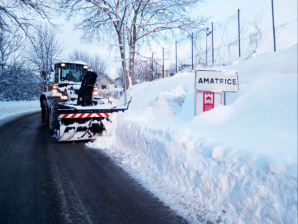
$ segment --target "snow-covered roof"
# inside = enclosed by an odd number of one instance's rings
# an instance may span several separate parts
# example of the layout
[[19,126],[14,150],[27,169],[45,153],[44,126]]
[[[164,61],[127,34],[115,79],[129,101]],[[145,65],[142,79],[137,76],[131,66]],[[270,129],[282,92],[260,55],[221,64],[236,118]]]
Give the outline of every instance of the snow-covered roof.
[[85,62],[79,61],[75,61],[73,62],[69,62],[72,63],[78,64],[87,65],[87,63]]
[[75,62],[67,61],[62,61],[57,63],[62,63],[75,64],[87,65],[87,63],[80,61],[73,61]]

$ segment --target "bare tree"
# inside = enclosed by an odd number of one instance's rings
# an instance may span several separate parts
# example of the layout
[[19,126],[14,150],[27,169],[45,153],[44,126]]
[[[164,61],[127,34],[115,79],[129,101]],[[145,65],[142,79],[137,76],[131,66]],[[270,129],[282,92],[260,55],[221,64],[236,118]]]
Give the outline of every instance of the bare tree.
[[[107,35],[111,38],[115,37],[115,40],[119,48],[122,61],[122,67],[128,80],[126,86],[127,88],[134,83],[134,73],[136,46],[138,41],[150,38],[156,38],[163,31],[172,31],[176,29],[184,30],[196,27],[203,21],[202,19],[195,21],[191,20],[187,11],[187,10],[201,0],[160,0],[156,1],[148,0],[86,0],[82,1],[74,0],[62,0],[64,6],[68,7],[70,10],[70,16],[71,16],[77,13],[83,13],[84,18],[80,24],[78,24],[78,28],[84,29],[87,36],[91,37],[95,35],[99,38],[103,38]],[[124,45],[124,40],[125,38],[128,46],[128,67],[126,63]],[[125,32],[125,37],[123,35]]]
[[[36,30],[34,23],[38,17],[39,18],[46,19],[49,23],[49,10],[54,9],[56,0],[15,0],[11,1],[5,0],[0,0],[0,78],[1,76],[0,100],[3,99],[9,100],[14,99],[31,99],[32,93],[30,92],[34,90],[34,95],[41,90],[39,88],[40,79],[33,73],[31,67],[29,70],[24,59],[17,56],[22,54],[24,35],[28,38],[31,43],[35,46],[36,42],[33,40],[37,38],[34,34]],[[17,96],[17,98],[12,97],[9,95]]]
[[0,100],[29,100],[38,99],[40,92],[40,87],[41,79],[36,75],[29,69],[25,67],[25,61],[22,61],[22,57],[17,60],[11,60],[9,64],[2,70],[0,72]]
[[141,83],[147,81],[149,81],[150,76],[152,73],[152,62],[147,60],[145,61],[140,60],[136,60],[135,63],[135,74],[134,72],[135,82],[137,83]]
[[[24,35],[29,38],[30,41],[34,46],[35,42],[33,37],[36,32],[35,24],[37,16],[47,20],[49,23],[49,10],[53,10],[55,5],[56,0],[16,0],[12,1],[0,0],[0,29],[1,67],[3,68],[8,59],[10,55],[16,52],[22,44],[21,40]],[[39,31],[39,26],[36,30]]]
[[26,57],[32,64],[36,66],[39,71],[39,72],[43,72],[47,74],[50,74],[51,70],[51,66],[59,59],[63,50],[62,46],[56,37],[56,33],[54,29],[50,28],[46,25],[41,25],[37,27],[35,36],[33,36],[34,43],[28,48]]
[[74,49],[76,50],[74,50],[69,54],[68,59],[70,61],[81,61],[87,63],[89,66],[90,56],[90,55],[85,51]]
[[249,39],[248,46],[246,48],[246,54],[247,56],[251,56],[252,54],[256,53],[257,50],[259,46],[260,42],[262,39],[262,33],[261,29],[257,20],[256,20],[252,27],[251,27],[250,31],[248,35],[248,41]]
[[80,50],[75,50],[69,54],[68,59],[71,61],[82,61],[88,64],[88,67],[94,70],[95,73],[97,73],[99,79],[103,76],[105,76],[106,65],[99,55],[93,55],[91,56],[88,52]]
[[35,35],[31,37],[33,41],[26,51],[26,58],[40,73],[44,81],[44,84],[46,84],[48,77],[51,72],[52,66],[59,58],[63,50],[62,46],[56,38],[56,33],[54,29],[50,28],[46,25],[41,25],[37,27]]
[[117,68],[117,71],[115,80],[120,79],[121,86],[124,88],[124,74],[122,66],[121,66]]
[[101,59],[101,57],[97,55],[93,55],[90,59],[89,63],[91,68],[98,74],[99,78],[106,75],[106,66],[105,62]]
[[0,22],[0,70],[3,70],[12,56],[15,56],[16,54],[15,52],[21,47],[23,38],[18,34],[17,30],[13,30],[13,29]]
[[0,0],[0,19],[1,23],[6,25],[20,28],[27,37],[31,40],[29,32],[30,28],[33,27],[34,21],[36,21],[36,15],[40,16],[41,18],[49,20],[48,11],[54,9],[55,4],[56,0],[16,0],[12,1]]

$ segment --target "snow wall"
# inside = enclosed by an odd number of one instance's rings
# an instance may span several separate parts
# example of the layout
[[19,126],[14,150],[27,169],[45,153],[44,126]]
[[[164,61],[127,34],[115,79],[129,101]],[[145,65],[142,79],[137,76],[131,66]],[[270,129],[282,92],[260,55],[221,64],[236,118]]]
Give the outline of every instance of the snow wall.
[[122,114],[112,114],[113,123],[106,123],[108,134],[99,138],[93,143],[88,143],[89,147],[103,150],[114,159],[138,181],[191,223],[219,222],[224,223],[297,223],[297,46],[271,54],[263,55],[236,62],[232,65],[218,69],[230,69],[239,71],[240,92],[227,94],[227,106],[219,106],[194,118],[194,73],[182,72],[172,77],[137,85],[130,89],[130,94],[133,98],[129,111]]

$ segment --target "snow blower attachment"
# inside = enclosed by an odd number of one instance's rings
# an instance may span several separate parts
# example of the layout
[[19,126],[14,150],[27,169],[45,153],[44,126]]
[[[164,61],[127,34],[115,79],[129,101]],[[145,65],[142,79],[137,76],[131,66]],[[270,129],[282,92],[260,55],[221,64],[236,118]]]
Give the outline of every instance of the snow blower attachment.
[[96,72],[87,71],[87,65],[83,63],[59,63],[55,65],[55,81],[51,92],[46,92],[42,93],[40,98],[42,118],[43,123],[49,126],[50,131],[55,132],[59,142],[68,141],[74,141],[94,139],[102,134],[105,128],[102,122],[105,119],[109,121],[110,113],[118,112],[127,110],[130,102],[126,106],[121,108],[105,104],[102,99],[94,97],[94,89],[97,77]]
[[97,74],[95,72],[87,71],[84,76],[83,80],[82,81],[81,87],[79,91],[78,100],[78,105],[87,106],[91,106],[93,102],[93,92],[95,83],[97,78]]

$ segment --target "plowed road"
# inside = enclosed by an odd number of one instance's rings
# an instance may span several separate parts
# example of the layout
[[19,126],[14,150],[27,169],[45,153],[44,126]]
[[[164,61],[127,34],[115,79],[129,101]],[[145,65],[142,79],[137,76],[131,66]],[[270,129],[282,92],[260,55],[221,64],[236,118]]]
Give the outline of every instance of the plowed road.
[[87,149],[83,143],[57,143],[45,126],[41,125],[39,112],[18,118],[0,126],[0,223],[105,223],[109,224],[132,223],[148,223],[152,224],[163,223],[187,223],[150,193],[137,183],[130,177],[110,159],[98,151]]

